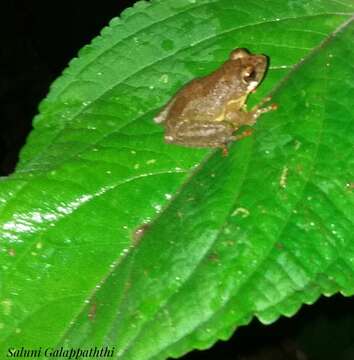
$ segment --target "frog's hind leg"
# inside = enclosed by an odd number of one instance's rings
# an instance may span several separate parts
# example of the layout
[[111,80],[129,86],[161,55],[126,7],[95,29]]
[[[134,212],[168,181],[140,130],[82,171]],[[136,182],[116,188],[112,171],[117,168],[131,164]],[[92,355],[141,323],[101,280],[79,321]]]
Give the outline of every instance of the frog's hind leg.
[[230,123],[222,121],[218,122],[211,121],[209,122],[182,123],[177,129],[170,130],[166,127],[165,140],[168,143],[173,143],[193,147],[223,147],[227,143],[234,140],[236,138],[232,135],[235,129]]
[[154,117],[154,122],[160,124],[158,123],[163,123],[166,119],[169,112],[171,108],[175,102],[175,98],[173,98],[170,102],[168,102],[166,106],[161,109],[157,116]]

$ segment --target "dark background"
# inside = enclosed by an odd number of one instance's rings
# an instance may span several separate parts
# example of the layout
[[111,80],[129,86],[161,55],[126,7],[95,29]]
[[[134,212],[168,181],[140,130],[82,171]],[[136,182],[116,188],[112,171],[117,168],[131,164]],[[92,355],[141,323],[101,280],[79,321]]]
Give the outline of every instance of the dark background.
[[[1,30],[0,63],[1,74],[0,81],[0,177],[12,172],[18,159],[19,150],[23,146],[30,131],[32,118],[37,112],[38,103],[45,97],[52,81],[59,76],[68,63],[77,53],[80,48],[91,41],[112,18],[118,16],[123,9],[137,1],[88,1],[78,0],[70,1],[6,0],[1,2],[0,9]],[[291,319],[282,318],[272,325],[265,326],[254,320],[249,326],[239,328],[233,337],[227,342],[218,342],[212,349],[205,351],[194,351],[182,358],[188,360],[209,358],[214,359],[247,360],[256,359],[287,360],[324,359],[349,360],[354,359],[354,301],[337,295],[329,299],[323,298],[312,307],[304,306],[298,314]]]

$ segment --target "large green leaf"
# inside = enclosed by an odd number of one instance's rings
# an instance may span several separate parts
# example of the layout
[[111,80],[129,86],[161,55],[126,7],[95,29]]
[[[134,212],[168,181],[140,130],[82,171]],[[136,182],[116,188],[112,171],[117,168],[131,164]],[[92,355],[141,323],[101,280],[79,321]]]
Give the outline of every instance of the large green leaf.
[[[236,328],[256,316],[265,324],[274,321],[281,315],[292,316],[303,303],[311,304],[322,294],[354,294],[353,143],[354,48],[353,1],[287,1],[275,0],[265,2],[218,0],[155,0],[150,3],[140,2],[113,21],[92,44],[84,48],[56,82],[43,102],[15,174],[1,181],[0,192],[1,260],[0,316],[1,348],[114,345],[116,359],[161,359],[211,345],[218,339],[227,339]],[[185,148],[162,143],[162,129],[153,123],[152,118],[167,99],[188,80],[208,73],[221,64],[234,47],[244,47],[255,53],[267,53],[271,65],[265,81],[251,100],[253,104],[271,91],[279,110],[262,117],[253,136],[231,145],[229,157],[222,157],[220,151]],[[144,223],[150,223],[140,238],[134,236],[135,230]]]

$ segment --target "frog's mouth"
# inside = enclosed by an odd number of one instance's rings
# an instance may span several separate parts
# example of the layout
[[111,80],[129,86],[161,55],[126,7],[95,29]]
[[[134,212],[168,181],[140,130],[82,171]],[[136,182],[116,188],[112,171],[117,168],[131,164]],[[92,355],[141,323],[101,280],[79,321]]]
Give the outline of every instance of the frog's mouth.
[[257,68],[256,80],[260,83],[262,79],[263,79],[268,65],[268,61],[267,57],[262,55],[259,55],[254,57],[254,66],[256,70]]
[[259,83],[256,81],[252,81],[248,84],[247,89],[247,91],[250,92],[254,91],[256,87],[257,87]]

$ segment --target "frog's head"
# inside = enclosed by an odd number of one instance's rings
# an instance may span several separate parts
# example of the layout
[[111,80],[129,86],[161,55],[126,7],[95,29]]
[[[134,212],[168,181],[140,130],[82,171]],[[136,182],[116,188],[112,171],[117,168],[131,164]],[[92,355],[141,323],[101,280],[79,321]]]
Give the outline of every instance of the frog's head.
[[267,57],[263,55],[256,55],[250,54],[247,50],[239,48],[231,52],[230,59],[237,62],[240,70],[240,79],[242,83],[245,87],[247,93],[254,91],[259,84],[262,80],[265,74],[267,67]]

